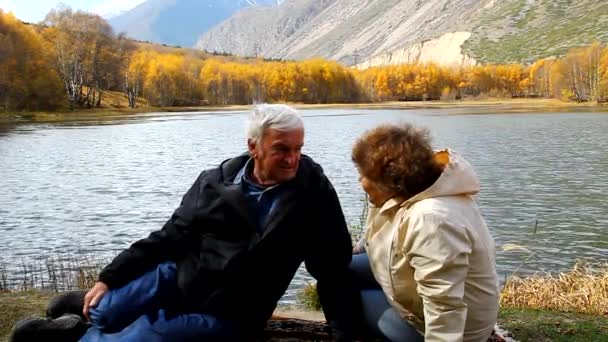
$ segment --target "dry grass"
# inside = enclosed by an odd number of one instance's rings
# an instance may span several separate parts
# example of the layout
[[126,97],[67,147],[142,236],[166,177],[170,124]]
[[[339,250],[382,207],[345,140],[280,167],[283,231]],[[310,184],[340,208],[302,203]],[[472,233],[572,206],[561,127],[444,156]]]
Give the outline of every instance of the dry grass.
[[608,265],[595,266],[576,264],[570,271],[556,275],[541,275],[524,278],[513,276],[507,281],[501,295],[501,307],[507,307],[551,310],[555,311],[583,313],[597,315],[608,315]]
[[91,288],[95,282],[102,267],[108,262],[91,257],[82,256],[64,258],[54,257],[32,262],[23,263],[9,270],[8,265],[0,260],[0,342],[8,341],[12,325],[23,319],[34,316],[43,316],[50,299],[60,292],[82,289],[87,290]]
[[319,297],[318,295],[316,283],[309,283],[303,288],[299,291],[298,296],[298,301],[306,310],[315,311],[319,311],[322,309]]
[[9,272],[6,264],[0,262],[0,292],[7,291],[22,291],[39,290],[55,292],[69,291],[79,289],[88,289],[93,286],[97,279],[99,273],[107,261],[99,260],[88,257],[81,257],[79,258],[49,258],[35,262],[25,263],[18,266],[19,272]]
[[500,309],[498,321],[500,327],[512,333],[515,340],[523,342],[561,342],[608,342],[608,321],[605,317],[583,314],[531,309],[509,308]]
[[7,341],[12,327],[15,323],[25,318],[44,315],[47,305],[50,300],[57,293],[42,291],[7,292],[0,292],[0,342]]

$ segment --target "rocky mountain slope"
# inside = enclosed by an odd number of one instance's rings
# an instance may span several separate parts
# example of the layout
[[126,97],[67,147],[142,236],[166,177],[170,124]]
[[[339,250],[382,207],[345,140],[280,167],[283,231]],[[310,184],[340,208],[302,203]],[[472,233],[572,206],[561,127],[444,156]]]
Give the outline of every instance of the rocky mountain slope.
[[126,12],[109,20],[116,32],[126,32],[129,37],[140,40],[189,47],[193,46],[198,36],[229,17],[243,8],[274,6],[280,4],[283,0],[148,0]]
[[243,56],[255,56],[261,54],[265,56],[280,56],[272,51],[282,42],[286,42],[291,38],[300,34],[302,30],[309,27],[310,22],[337,0],[287,0],[279,6],[267,8],[255,7],[244,9],[234,15],[202,36],[198,41],[195,47],[209,51],[226,52]]
[[301,59],[319,56],[336,60],[349,65],[358,64],[362,67],[409,62],[434,62],[445,65],[460,65],[481,62],[528,62],[539,58],[564,54],[569,48],[599,41],[608,42],[608,2],[603,0],[348,0],[286,0],[279,6],[268,8],[250,8],[239,12],[202,35],[196,44],[196,48],[249,56],[260,55],[271,58]]
[[571,48],[590,44],[596,41],[608,43],[608,0],[494,0],[488,2],[480,11],[473,16],[464,28],[472,32],[472,36],[463,46],[463,52],[470,55],[482,62],[499,63],[514,62],[531,62],[540,58],[563,55]]

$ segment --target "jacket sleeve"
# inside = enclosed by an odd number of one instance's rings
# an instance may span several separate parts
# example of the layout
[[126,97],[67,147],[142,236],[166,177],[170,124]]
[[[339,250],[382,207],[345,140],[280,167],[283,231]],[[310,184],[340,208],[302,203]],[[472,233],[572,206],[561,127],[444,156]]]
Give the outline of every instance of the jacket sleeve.
[[465,229],[451,224],[444,218],[432,214],[423,215],[410,223],[405,251],[414,270],[414,277],[417,284],[417,290],[423,301],[425,326],[425,341],[462,341],[464,332],[467,313],[467,306],[464,300],[464,292],[465,282],[468,272],[469,258],[472,248]]
[[189,245],[197,243],[193,231],[197,209],[201,201],[200,189],[203,172],[184,196],[179,207],[174,212],[172,216],[159,231],[152,232],[149,236],[134,243],[127,249],[114,258],[112,262],[103,269],[99,276],[99,281],[103,282],[110,288],[118,288],[138,277],[162,262],[177,259],[190,249]]
[[355,327],[356,311],[358,313],[356,295],[349,269],[352,256],[352,244],[351,239],[336,192],[327,178],[323,175],[321,192],[315,206],[317,213],[315,222],[320,222],[315,229],[315,236],[310,236],[311,246],[307,249],[305,264],[308,271],[317,281],[317,287],[321,304],[328,323],[335,331],[337,341],[349,341],[353,339]]

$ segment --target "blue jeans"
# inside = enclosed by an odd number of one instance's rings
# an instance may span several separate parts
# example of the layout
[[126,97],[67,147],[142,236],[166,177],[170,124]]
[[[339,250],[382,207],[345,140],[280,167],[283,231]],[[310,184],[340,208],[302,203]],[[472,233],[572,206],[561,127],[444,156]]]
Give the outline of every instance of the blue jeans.
[[170,315],[162,308],[162,304],[167,302],[177,291],[176,267],[174,263],[167,262],[159,265],[156,269],[152,270],[121,288],[112,290],[104,295],[98,305],[90,310],[90,317],[92,325],[80,341],[85,342],[143,341],[150,342],[179,341],[212,341],[237,340],[240,329],[235,322],[224,320],[209,314],[193,313]]
[[368,257],[366,253],[353,255],[350,267],[353,272],[355,280],[355,284],[360,293],[363,317],[367,332],[371,334],[375,337],[395,342],[423,342],[424,338],[414,327],[400,317],[399,313],[390,305],[386,296],[375,279],[371,270]]

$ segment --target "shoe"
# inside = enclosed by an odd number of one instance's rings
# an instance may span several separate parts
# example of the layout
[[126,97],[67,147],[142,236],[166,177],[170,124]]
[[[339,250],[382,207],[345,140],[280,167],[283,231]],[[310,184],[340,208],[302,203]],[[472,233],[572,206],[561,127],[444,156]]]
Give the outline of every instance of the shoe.
[[32,342],[36,341],[77,342],[85,333],[90,325],[84,322],[79,316],[71,314],[67,314],[55,319],[37,317],[23,320],[17,323],[14,327],[9,338],[9,342]]
[[83,320],[87,320],[86,319],[83,314],[84,300],[87,291],[70,291],[57,296],[51,300],[47,308],[46,315],[50,318],[58,318],[66,314],[74,314],[80,316]]

